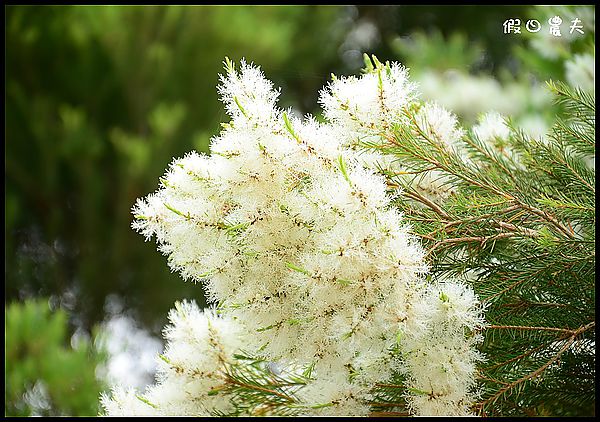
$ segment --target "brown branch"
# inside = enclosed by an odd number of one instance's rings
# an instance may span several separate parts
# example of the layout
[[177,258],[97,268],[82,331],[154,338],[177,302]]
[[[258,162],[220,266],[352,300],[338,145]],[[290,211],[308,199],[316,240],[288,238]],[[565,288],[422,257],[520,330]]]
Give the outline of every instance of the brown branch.
[[451,220],[451,217],[442,209],[438,205],[421,195],[415,191],[410,192],[405,192],[404,195],[410,198],[422,203],[430,208],[445,219],[447,220]]
[[[459,220],[449,221],[444,227],[444,228],[464,223],[476,222],[479,221],[496,216],[496,215],[505,214],[516,210],[520,208],[518,205],[514,205],[494,213],[489,213],[482,215],[474,217],[467,218]],[[497,205],[508,202],[503,200],[502,202],[495,204],[485,204],[486,206],[493,205]]]
[[539,233],[537,231],[527,228],[518,226],[500,221],[500,222],[495,223],[500,227],[509,230],[513,232],[522,234],[525,236],[532,237],[534,238],[539,237]]
[[[548,346],[551,343],[545,343],[547,344],[542,344],[542,345],[535,348],[529,350],[515,357],[508,360],[488,367],[482,368],[482,370],[486,370],[485,371],[497,368],[505,365],[528,356],[531,354]],[[496,382],[502,383],[506,385],[508,385],[508,383],[500,381]]]
[[478,407],[482,408],[484,406],[488,403],[494,401],[508,391],[528,380],[536,377],[542,374],[549,367],[560,358],[561,355],[572,345],[576,338],[578,336],[589,329],[595,327],[595,323],[594,321],[575,330],[570,330],[571,334],[563,346],[552,358],[539,368],[502,388],[495,394],[482,402],[478,403]]
[[[537,231],[524,227],[517,226],[512,224],[501,221],[498,222],[490,222],[501,228],[508,230],[513,233],[522,235],[522,236],[535,238],[540,236]],[[457,220],[449,223],[429,233],[428,236],[431,236],[437,232],[441,231],[445,231],[454,226],[464,223],[477,222],[489,217],[493,215],[488,214],[488,215],[470,219]]]
[[376,383],[375,386],[378,387],[392,388],[405,389],[406,387],[400,384],[392,384],[380,383]]
[[[513,206],[506,208],[495,213],[488,213],[480,216],[472,217],[451,221],[447,221],[445,225],[429,233],[430,236],[440,231],[445,231],[450,228],[457,225],[468,223],[473,223],[481,221],[487,219],[492,218],[501,214],[505,214],[516,210],[521,208],[517,205],[513,205]],[[485,204],[488,205],[496,205],[506,203],[506,201],[495,204]]]
[[500,325],[488,325],[482,329],[509,329],[524,330],[545,331],[558,332],[563,333],[568,335],[572,335],[574,333],[578,330],[565,329],[552,327],[546,327],[524,326]]
[[510,384],[508,383],[503,381],[497,380],[493,378],[482,376],[484,375],[480,375],[479,374],[478,379],[480,379],[493,382],[496,383],[506,385]]
[[446,244],[464,243],[477,242],[481,243],[482,245],[489,241],[515,237],[515,233],[499,233],[492,236],[475,236],[471,237],[451,238],[442,240],[438,242],[427,251],[426,256],[427,257],[436,249],[440,246]]
[[562,232],[570,239],[574,239],[574,234],[561,224],[556,218],[549,214],[539,209],[529,205],[523,203],[519,201],[517,201],[520,207],[542,218],[551,223]]
[[429,235],[420,234],[415,232],[414,235],[431,241],[434,241],[437,240]]
[[[472,205],[468,208],[476,209],[479,208],[495,206],[501,205],[512,202],[512,200],[503,200],[498,202],[490,203],[484,203]],[[511,211],[519,208],[514,206],[501,211],[499,211],[499,213]]]
[[370,406],[375,407],[404,407],[407,405],[403,403],[393,403],[387,402],[385,403],[369,403]]

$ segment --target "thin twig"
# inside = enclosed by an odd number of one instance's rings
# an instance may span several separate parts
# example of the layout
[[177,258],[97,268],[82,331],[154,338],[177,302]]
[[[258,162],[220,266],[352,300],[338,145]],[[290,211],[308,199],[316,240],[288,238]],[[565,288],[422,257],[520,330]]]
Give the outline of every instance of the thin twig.
[[490,241],[508,238],[515,237],[515,233],[499,233],[492,236],[476,236],[470,237],[452,238],[444,239],[438,242],[429,249],[426,254],[426,257],[430,256],[431,253],[440,246],[446,244],[466,243],[477,242],[481,243],[482,245]]
[[[542,345],[532,349],[506,361],[496,364],[483,368],[481,369],[486,371],[500,367],[528,356],[533,353],[548,346],[551,343],[545,343],[547,344],[542,344]],[[507,385],[508,385],[508,383],[500,381],[496,381]]]
[[546,212],[529,205],[523,203],[519,201],[517,201],[520,207],[529,211],[534,214],[539,216],[551,223],[568,237],[568,238],[572,239],[574,238],[574,234],[566,228],[554,217]]
[[533,237],[534,238],[539,237],[539,233],[537,231],[527,228],[518,226],[500,221],[496,224],[500,227],[514,232],[522,234],[529,237]]
[[415,191],[403,193],[410,198],[422,203],[430,208],[445,219],[450,221],[451,217],[447,213],[436,204],[426,198]]
[[552,358],[539,368],[532,372],[522,377],[499,390],[497,393],[482,402],[478,403],[478,407],[482,407],[486,404],[494,401],[508,391],[520,384],[524,382],[540,375],[551,365],[560,358],[561,355],[572,345],[576,338],[578,336],[589,329],[595,327],[595,321],[583,326],[576,330],[568,330],[572,333],[568,338],[564,345]]
[[500,384],[506,385],[510,384],[509,383],[502,381],[494,379],[495,378],[486,377],[482,375],[478,375],[478,379],[489,381]]
[[488,325],[483,329],[505,329],[524,330],[545,331],[558,332],[563,333],[568,335],[572,335],[573,333],[577,332],[577,330],[557,328],[553,327],[546,327],[524,326],[500,325]]

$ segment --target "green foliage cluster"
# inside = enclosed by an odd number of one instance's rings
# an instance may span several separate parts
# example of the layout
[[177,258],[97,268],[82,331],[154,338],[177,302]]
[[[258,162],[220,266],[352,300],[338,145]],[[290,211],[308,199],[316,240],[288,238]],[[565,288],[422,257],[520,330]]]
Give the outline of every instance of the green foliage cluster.
[[416,176],[435,168],[458,188],[447,201],[436,203],[420,195],[407,179],[388,174],[390,186],[404,188],[404,195],[398,201],[426,246],[433,277],[458,277],[470,283],[487,307],[483,349],[488,359],[481,369],[479,377],[484,392],[476,410],[483,416],[588,416],[595,413],[595,171],[593,160],[595,147],[595,97],[558,82],[549,84],[565,117],[557,120],[547,140],[530,139],[515,127],[504,152],[493,148],[470,133],[461,141],[462,150],[445,148],[434,139],[410,127],[397,127],[384,145],[372,145],[408,164]]
[[6,416],[94,415],[98,414],[98,396],[107,386],[95,376],[97,367],[103,363],[106,357],[103,351],[83,339],[74,343],[73,347],[67,343],[67,315],[63,310],[51,311],[47,300],[38,299],[9,305],[5,312],[5,412]]

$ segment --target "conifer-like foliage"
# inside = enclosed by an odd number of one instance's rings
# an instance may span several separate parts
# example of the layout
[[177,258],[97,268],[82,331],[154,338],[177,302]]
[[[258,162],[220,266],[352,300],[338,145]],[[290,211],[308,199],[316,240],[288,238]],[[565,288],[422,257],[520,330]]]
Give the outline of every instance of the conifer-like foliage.
[[[548,82],[549,87],[563,111],[546,139],[530,139],[516,128],[512,128],[508,137],[490,136],[492,141],[480,139],[476,130],[470,130],[454,148],[445,148],[431,131],[427,132],[413,119],[411,126],[397,126],[384,135],[385,141],[364,145],[391,155],[411,171],[395,173],[385,170],[391,188],[403,187],[404,193],[397,202],[403,209],[424,242],[433,277],[450,276],[467,279],[487,308],[482,350],[488,359],[479,369],[479,380],[485,389],[476,409],[480,415],[495,416],[592,415],[595,407],[595,305],[594,286],[595,262],[595,97],[558,82]],[[444,182],[452,186],[452,193],[442,201],[428,198],[416,189],[413,181],[434,170]],[[415,110],[406,109],[405,113],[410,119]]]

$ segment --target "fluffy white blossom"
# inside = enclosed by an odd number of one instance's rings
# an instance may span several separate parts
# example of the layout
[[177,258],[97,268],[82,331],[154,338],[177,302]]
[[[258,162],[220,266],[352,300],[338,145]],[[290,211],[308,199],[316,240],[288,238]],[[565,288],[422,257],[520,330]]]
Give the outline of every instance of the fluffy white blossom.
[[481,116],[477,125],[473,127],[474,134],[481,140],[488,143],[497,144],[507,141],[510,135],[510,130],[503,116],[496,112],[490,112]]
[[[441,292],[428,285],[423,276],[427,271],[422,247],[386,193],[386,183],[355,146],[361,141],[377,138],[394,125],[410,124],[404,109],[417,100],[406,70],[398,64],[380,65],[360,77],[338,78],[320,93],[328,123],[319,123],[310,117],[300,119],[276,107],[278,93],[257,67],[242,62],[238,73],[228,61],[226,75],[221,77],[219,92],[231,119],[211,142],[211,156],[193,152],[173,162],[162,179],[160,189],[135,203],[133,227],[148,239],[155,235],[160,251],[168,256],[169,266],[185,278],[202,283],[210,299],[227,318],[203,313],[185,305],[170,316],[174,325],[165,332],[169,341],[158,383],[143,395],[161,414],[205,414],[231,405],[219,395],[207,395],[222,382],[220,370],[240,345],[241,321],[246,330],[244,346],[266,359],[284,366],[313,365],[315,377],[299,394],[306,413],[360,415],[368,413],[369,390],[376,382],[388,379],[399,336],[407,342],[400,347],[406,356],[430,354],[430,359],[405,358],[401,367],[416,388],[434,382],[433,391],[446,398],[425,404],[411,398],[411,409],[418,414],[461,414],[471,405],[476,354],[469,349],[474,343],[463,335],[480,321],[474,294],[464,286],[447,283],[443,291],[449,300],[440,301]],[[450,149],[462,134],[455,117],[435,104],[425,104],[416,120],[424,131]],[[115,391],[115,399],[103,401],[110,414],[118,414],[128,403],[136,413],[140,404],[132,404],[131,392]],[[463,353],[452,368],[448,351]],[[437,375],[440,365],[451,368],[447,379]],[[376,152],[369,159],[385,161]]]
[[[422,250],[397,211],[389,207],[383,177],[358,165],[354,152],[344,148],[335,130],[310,120],[304,122],[291,117],[274,107],[275,91],[268,92],[269,82],[260,81],[256,68],[242,64],[240,75],[232,71],[223,79],[220,91],[232,119],[231,124],[212,140],[210,157],[192,153],[174,162],[163,180],[163,188],[138,203],[133,212],[139,217],[133,226],[146,235],[156,235],[161,251],[169,256],[169,265],[187,278],[206,281],[208,296],[233,315],[257,328],[256,345],[271,359],[317,360],[325,366],[347,361],[358,352],[381,356],[394,340],[389,330],[398,318],[394,310],[425,269]],[[407,85],[402,68],[394,67],[400,86]],[[388,114],[400,106],[392,101]],[[360,108],[354,108],[362,116],[369,118]],[[377,82],[364,88],[378,89]],[[256,119],[254,110],[259,110],[260,117]]]
[[[382,65],[360,77],[336,78],[321,92],[320,101],[331,126],[347,148],[355,149],[362,143],[380,144],[395,125],[414,126],[416,136],[428,138],[449,150],[457,148],[464,131],[459,125],[456,116],[435,102],[419,103],[417,99],[416,85],[408,81],[408,70],[395,63]],[[405,179],[423,196],[435,202],[446,200],[454,189],[453,183],[439,171],[426,171],[416,175],[400,162],[390,160],[388,156],[372,151],[366,152],[362,150],[358,157],[359,162],[366,167],[373,169],[381,168],[397,174],[406,174]]]
[[102,395],[101,402],[104,412],[108,416],[157,416],[158,414],[155,407],[148,404],[139,395],[137,391],[133,388],[125,388],[118,386],[114,387],[110,396],[105,394]]
[[407,373],[407,398],[410,406],[417,415],[462,415],[469,414],[470,399],[476,386],[473,375],[476,370],[475,365],[484,358],[475,347],[483,338],[476,332],[484,326],[483,308],[471,289],[454,281],[430,285],[415,302],[415,308],[410,330],[406,330],[401,342],[402,355],[404,360],[402,368]]
[[372,133],[375,128],[383,129],[389,127],[390,122],[399,122],[403,120],[403,107],[412,102],[416,95],[416,85],[408,80],[408,71],[398,63],[392,63],[391,65],[381,66],[374,70],[358,77],[353,76],[336,78],[321,93],[320,100],[326,118],[343,126],[345,130],[342,136],[347,137],[359,136]]
[[487,144],[498,153],[512,160],[516,164],[520,163],[518,155],[510,146],[509,138],[511,133],[505,117],[496,112],[488,112],[488,113],[481,115],[477,125],[473,126],[472,130],[474,135],[481,141]]
[[305,414],[313,416],[367,416],[370,410],[367,401],[369,397],[368,388],[357,383],[350,382],[345,371],[329,372],[326,377],[317,377],[315,380],[299,391],[299,398],[305,405],[307,410]]
[[419,129],[428,137],[433,139],[441,145],[449,149],[456,148],[460,139],[464,134],[464,130],[459,125],[456,116],[435,102],[427,102],[420,108],[415,117]]
[[234,353],[242,347],[244,337],[239,325],[228,317],[217,316],[214,310],[201,310],[192,302],[181,302],[168,314],[171,324],[165,328],[164,333],[167,344],[165,351],[158,360],[157,384],[151,386],[142,394],[131,389],[114,388],[111,396],[103,395],[102,404],[108,416],[163,416],[168,415],[207,416],[215,412],[225,412],[233,410],[228,397],[221,394],[210,394],[213,390],[217,391],[224,383],[226,365],[234,363]]

